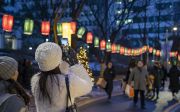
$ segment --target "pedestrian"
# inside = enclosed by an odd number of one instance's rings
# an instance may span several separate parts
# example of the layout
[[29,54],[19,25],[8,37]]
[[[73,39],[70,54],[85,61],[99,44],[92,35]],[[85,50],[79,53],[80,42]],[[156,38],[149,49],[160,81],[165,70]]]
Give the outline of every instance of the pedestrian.
[[[124,81],[125,85],[124,83],[124,92],[125,94],[125,89],[127,84],[128,84],[129,77],[132,71],[136,66],[136,60],[134,59],[132,59],[129,64],[127,73],[125,78]],[[133,79],[132,80],[133,82]]]
[[138,96],[140,92],[141,106],[142,107],[140,108],[145,109],[145,96],[146,84],[146,80],[148,75],[148,71],[147,70],[144,66],[143,61],[138,61],[137,66],[138,67],[135,67],[132,71],[130,75],[129,81],[128,82],[130,86],[131,84],[132,79],[134,79],[134,103],[135,107],[138,101]]
[[162,69],[161,67],[163,73],[162,82],[162,87],[164,90],[165,86],[165,83],[167,79],[167,71],[164,65],[162,65]]
[[[155,98],[155,100],[158,100],[159,98],[159,93],[161,85],[161,82],[163,77],[163,73],[161,68],[159,62],[155,62],[154,65],[152,73],[154,76],[154,80],[153,91],[153,95],[151,99],[154,99]],[[156,95],[156,99],[155,97],[155,93]]]
[[177,98],[175,94],[177,94],[180,89],[180,80],[179,79],[180,75],[180,71],[178,69],[176,64],[174,63],[171,68],[168,75],[170,80],[169,90],[170,89],[171,90],[173,98],[176,99]]
[[51,42],[45,42],[38,46],[35,53],[35,59],[38,63],[39,68],[41,72],[33,76],[31,80],[32,90],[33,95],[34,95],[37,112],[69,112],[69,109],[76,109],[74,103],[74,99],[80,96],[88,94],[92,89],[92,83],[90,78],[86,70],[82,65],[78,64],[76,64],[70,67],[68,63],[62,60],[62,51],[59,45],[56,44]]
[[108,96],[108,99],[111,99],[111,97],[113,89],[113,80],[114,80],[116,75],[115,70],[113,66],[111,61],[110,60],[107,64],[107,67],[104,72],[104,78],[107,83],[105,89],[106,92]]
[[25,91],[22,87],[17,81],[18,75],[18,63],[15,59],[5,56],[1,56],[0,59],[0,112],[27,112],[27,106],[29,103],[30,99],[28,95],[27,95]]

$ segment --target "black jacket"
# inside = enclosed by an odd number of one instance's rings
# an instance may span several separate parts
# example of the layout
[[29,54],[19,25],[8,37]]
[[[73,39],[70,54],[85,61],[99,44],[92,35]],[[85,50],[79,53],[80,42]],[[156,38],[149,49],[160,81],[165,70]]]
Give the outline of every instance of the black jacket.
[[169,89],[176,91],[178,91],[180,88],[180,81],[179,83],[180,72],[176,66],[173,66],[170,70],[168,75],[170,79],[170,82]]
[[109,80],[114,80],[115,76],[116,76],[114,67],[110,68],[111,69],[107,68],[106,68],[104,72],[104,78],[106,81]]

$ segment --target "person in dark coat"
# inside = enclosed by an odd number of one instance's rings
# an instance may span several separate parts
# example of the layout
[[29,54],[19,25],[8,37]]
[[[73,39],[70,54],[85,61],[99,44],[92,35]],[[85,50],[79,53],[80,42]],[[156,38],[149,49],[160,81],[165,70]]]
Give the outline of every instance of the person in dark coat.
[[163,65],[162,68],[161,68],[163,73],[162,84],[163,90],[165,88],[165,84],[167,77],[167,71],[165,67]]
[[153,88],[154,89],[153,92],[153,97],[151,98],[154,98],[155,97],[155,93],[156,93],[156,100],[159,99],[159,93],[161,85],[161,82],[163,77],[163,73],[160,67],[160,66],[159,62],[155,62],[153,70],[154,79],[154,83]]
[[113,68],[112,62],[108,62],[107,67],[104,72],[104,78],[107,83],[107,84],[105,88],[105,90],[108,95],[108,99],[111,99],[111,96],[113,88],[113,81],[115,77],[116,76],[114,66]]
[[180,72],[175,64],[173,64],[169,72],[169,76],[168,74],[170,81],[169,89],[171,90],[173,98],[176,98],[175,94],[178,93],[178,92],[180,88],[180,82],[179,78],[180,76]]

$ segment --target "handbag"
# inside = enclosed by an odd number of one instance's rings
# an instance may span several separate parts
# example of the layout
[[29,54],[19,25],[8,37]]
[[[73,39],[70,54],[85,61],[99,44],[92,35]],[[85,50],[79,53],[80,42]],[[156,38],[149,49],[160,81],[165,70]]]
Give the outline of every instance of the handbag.
[[130,85],[126,85],[125,94],[130,98],[134,97],[134,87],[133,89]]
[[101,88],[105,89],[104,88],[106,87],[107,83],[104,78],[99,78],[96,84]]
[[[77,107],[75,103],[73,105],[71,98],[70,90],[69,87],[70,87],[69,84],[69,79],[67,75],[65,78],[66,87],[67,91],[67,98],[66,107],[66,111],[64,112],[77,112]],[[70,107],[69,105],[69,100],[71,105]]]

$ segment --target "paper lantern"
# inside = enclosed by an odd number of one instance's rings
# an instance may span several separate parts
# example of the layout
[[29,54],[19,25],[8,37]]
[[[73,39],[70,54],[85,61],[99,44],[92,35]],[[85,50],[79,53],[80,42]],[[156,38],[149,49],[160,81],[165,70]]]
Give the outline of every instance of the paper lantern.
[[143,48],[140,48],[139,50],[139,54],[140,56],[143,52]]
[[177,57],[178,53],[179,52],[170,52],[170,57]]
[[126,51],[124,51],[125,53],[124,54],[128,56],[128,48],[123,49]]
[[116,53],[116,44],[112,44],[111,49],[112,47],[112,53]]
[[68,40],[69,47],[71,44],[71,35],[72,33],[71,28],[71,24],[66,22],[67,23],[62,23],[62,38],[67,38]]
[[60,36],[62,35],[62,24],[61,23],[57,23],[57,35]]
[[99,47],[99,39],[100,38],[96,37],[94,39],[94,47]]
[[153,49],[153,55],[157,54],[156,53],[156,49]]
[[143,46],[143,52],[146,52],[148,48],[148,46]]
[[48,36],[50,32],[50,22],[48,21],[42,21],[41,28],[41,34],[44,35]]
[[124,54],[125,52],[125,51],[124,47],[120,47],[120,54]]
[[24,23],[24,34],[29,35],[31,35],[33,31],[34,25],[34,21],[30,19],[26,19]]
[[160,50],[157,50],[156,52],[156,56],[160,56]]
[[135,56],[135,52],[134,51],[136,50],[132,49],[131,51],[131,55],[134,56]]
[[88,32],[86,38],[86,43],[91,44],[92,44],[93,40],[93,34],[90,32]]
[[128,56],[129,56],[133,55],[131,53],[131,49],[128,49],[127,52]]
[[11,32],[13,27],[14,19],[14,17],[10,15],[5,14],[4,16],[3,14],[2,23],[2,27],[4,31]]
[[75,34],[76,32],[77,23],[75,22],[70,22],[71,26],[72,34]]
[[120,45],[116,45],[116,53],[120,53]]
[[109,42],[107,42],[106,47],[106,51],[109,52],[111,51],[111,43]]
[[106,41],[105,40],[101,40],[100,44],[100,48],[101,50],[105,50],[106,48]]
[[77,34],[78,38],[82,38],[82,36],[83,36],[85,32],[85,28],[84,27],[80,27]]
[[149,53],[152,53],[153,52],[153,48],[151,46],[149,49]]

